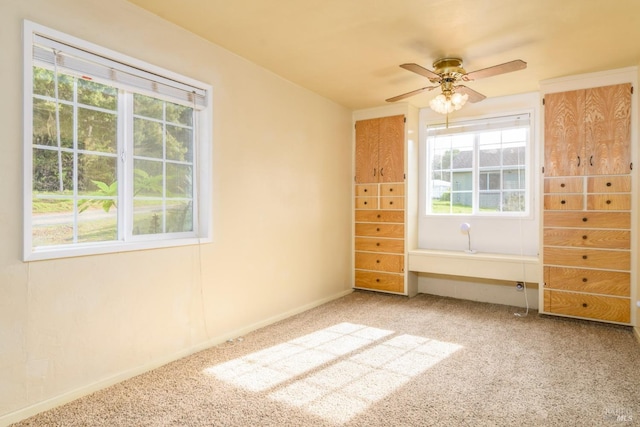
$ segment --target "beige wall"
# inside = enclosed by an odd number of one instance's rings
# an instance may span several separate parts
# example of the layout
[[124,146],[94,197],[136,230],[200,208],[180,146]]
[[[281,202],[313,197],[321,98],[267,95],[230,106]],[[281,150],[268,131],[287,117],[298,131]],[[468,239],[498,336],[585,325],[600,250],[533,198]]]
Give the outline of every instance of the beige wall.
[[[0,119],[2,154],[0,158],[0,280],[0,425],[12,421],[198,349],[349,292],[351,284],[351,218],[351,112],[121,0],[1,0],[0,37],[3,59],[0,66]],[[20,261],[22,246],[22,19],[32,21],[211,84],[214,90],[213,173],[213,244],[28,263]]]

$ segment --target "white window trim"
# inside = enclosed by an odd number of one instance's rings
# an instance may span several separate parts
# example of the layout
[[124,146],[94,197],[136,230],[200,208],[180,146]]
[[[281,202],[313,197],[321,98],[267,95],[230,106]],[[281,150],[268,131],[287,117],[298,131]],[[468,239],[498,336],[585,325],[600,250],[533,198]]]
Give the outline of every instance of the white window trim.
[[[24,218],[23,237],[23,261],[31,261],[111,253],[129,251],[171,247],[207,243],[212,241],[212,193],[211,182],[212,152],[212,86],[94,44],[32,22],[25,19],[23,27],[23,74],[24,78],[23,99],[23,154],[24,158],[23,183],[23,214]],[[32,226],[31,221],[33,172],[32,167],[33,155],[32,144],[33,122],[33,61],[32,46],[35,33],[97,54],[110,59],[177,81],[203,89],[205,93],[206,105],[198,114],[194,114],[194,132],[197,134],[194,159],[194,174],[196,181],[194,185],[194,216],[197,223],[195,234],[188,237],[163,238],[139,238],[129,241],[123,241],[120,233],[117,241],[77,244],[65,246],[45,247],[32,250]]]

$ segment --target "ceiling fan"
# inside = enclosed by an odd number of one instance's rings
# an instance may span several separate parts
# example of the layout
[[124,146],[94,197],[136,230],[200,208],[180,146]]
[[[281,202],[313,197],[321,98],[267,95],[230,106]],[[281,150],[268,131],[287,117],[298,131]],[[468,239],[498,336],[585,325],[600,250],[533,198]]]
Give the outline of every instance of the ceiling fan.
[[400,67],[425,77],[432,83],[437,85],[425,87],[387,99],[386,102],[394,102],[437,88],[441,88],[441,93],[429,103],[432,109],[443,114],[447,114],[461,108],[467,100],[474,102],[482,101],[486,96],[460,83],[466,82],[524,69],[528,65],[523,60],[516,60],[486,68],[467,73],[462,66],[462,58],[447,57],[436,60],[433,64],[434,72],[414,63],[401,64]]

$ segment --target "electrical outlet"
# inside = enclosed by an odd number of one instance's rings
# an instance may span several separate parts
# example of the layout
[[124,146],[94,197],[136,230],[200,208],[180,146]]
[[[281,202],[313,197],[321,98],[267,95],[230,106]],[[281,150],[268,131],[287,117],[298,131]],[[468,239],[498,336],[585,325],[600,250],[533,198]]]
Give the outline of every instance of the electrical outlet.
[[524,283],[522,282],[516,282],[516,290],[520,292],[524,291]]

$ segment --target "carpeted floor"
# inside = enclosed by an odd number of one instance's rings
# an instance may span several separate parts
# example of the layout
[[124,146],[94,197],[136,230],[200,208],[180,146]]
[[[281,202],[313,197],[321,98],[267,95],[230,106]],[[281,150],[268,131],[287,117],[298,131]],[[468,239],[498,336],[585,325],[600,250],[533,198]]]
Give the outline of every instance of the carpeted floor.
[[252,333],[240,339],[212,348],[24,421],[14,426],[437,426],[613,426],[640,425],[640,345],[629,328],[583,321],[542,316],[533,311],[526,317],[513,316],[523,309],[423,295],[412,298],[364,292],[355,293]]

